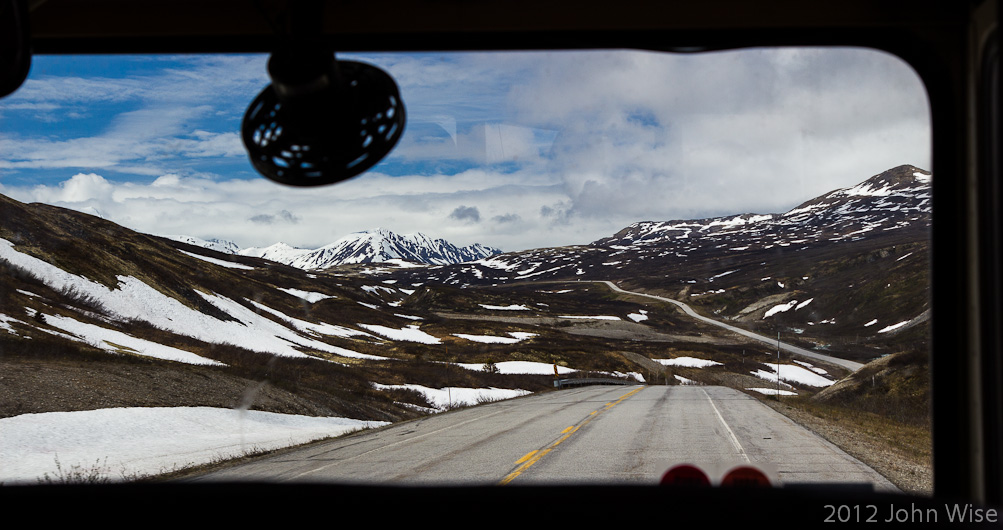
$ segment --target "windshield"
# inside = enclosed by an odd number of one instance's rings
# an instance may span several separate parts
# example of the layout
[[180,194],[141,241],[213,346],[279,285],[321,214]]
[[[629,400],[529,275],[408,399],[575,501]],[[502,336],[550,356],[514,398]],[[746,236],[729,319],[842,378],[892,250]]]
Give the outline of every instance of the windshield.
[[[0,268],[3,272],[0,308],[0,482],[121,481],[190,473],[202,480],[307,480],[404,484],[657,483],[678,464],[693,465],[718,484],[738,465],[759,469],[773,485],[846,482],[930,494],[929,329],[930,118],[924,85],[907,65],[889,54],[865,49],[783,48],[682,55],[628,50],[466,53],[380,53],[337,56],[380,66],[397,81],[407,114],[406,130],[394,150],[370,171],[338,185],[309,189],[285,187],[257,175],[238,133],[247,105],[269,83],[265,55],[37,57],[26,85],[0,102]],[[220,472],[209,464],[339,436],[276,461],[264,458]]]

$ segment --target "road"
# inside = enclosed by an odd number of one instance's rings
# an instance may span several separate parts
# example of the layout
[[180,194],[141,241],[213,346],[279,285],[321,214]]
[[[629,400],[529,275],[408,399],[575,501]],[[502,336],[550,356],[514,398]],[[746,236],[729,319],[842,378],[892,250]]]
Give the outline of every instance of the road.
[[775,485],[824,482],[871,483],[880,491],[896,491],[893,485],[859,461],[755,399],[731,388],[708,386],[651,386],[617,387],[598,386],[543,393],[440,414],[273,455],[198,477],[198,481],[260,481],[281,482],[314,481],[402,485],[657,484],[663,473],[673,465],[689,462],[706,470],[714,482],[734,465],[751,463],[768,472]]
[[[778,343],[776,339],[757,334],[753,332],[739,328],[717,320],[703,316],[697,313],[685,303],[666,297],[625,290],[609,281],[599,281],[608,285],[615,291],[622,293],[650,298],[674,304],[679,307],[688,315],[703,322],[714,325],[767,344],[776,347]],[[779,347],[786,352],[805,357],[823,361],[843,367],[855,372],[864,366],[863,364],[814,352],[803,348],[780,342]]]

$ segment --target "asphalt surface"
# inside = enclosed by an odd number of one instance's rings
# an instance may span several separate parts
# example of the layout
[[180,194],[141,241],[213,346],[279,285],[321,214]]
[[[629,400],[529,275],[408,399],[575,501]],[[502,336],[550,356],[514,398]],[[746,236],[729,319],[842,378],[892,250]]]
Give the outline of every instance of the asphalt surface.
[[677,464],[692,464],[704,470],[715,483],[732,467],[750,464],[764,471],[774,486],[825,483],[871,484],[877,491],[897,491],[894,486],[872,469],[752,397],[729,388],[709,386],[596,386],[543,393],[449,412],[380,429],[360,433],[257,459],[192,479],[199,481],[330,482],[393,485],[484,485],[657,484],[666,471]]
[[650,298],[671,303],[679,307],[688,315],[703,322],[717,326],[775,347],[779,344],[780,349],[789,353],[813,359],[820,360],[847,368],[852,371],[856,371],[863,367],[863,364],[823,354],[781,342],[778,343],[777,339],[757,334],[701,315],[697,313],[685,303],[670,298],[625,290],[609,281],[601,281],[609,286],[615,291],[628,294]]

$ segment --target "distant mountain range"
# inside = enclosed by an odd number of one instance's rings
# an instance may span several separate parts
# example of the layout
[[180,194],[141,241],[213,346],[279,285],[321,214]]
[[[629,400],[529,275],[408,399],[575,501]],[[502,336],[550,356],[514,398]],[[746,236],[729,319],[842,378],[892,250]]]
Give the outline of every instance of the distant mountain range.
[[[0,401],[0,415],[124,406],[231,406],[236,396],[278,391],[267,410],[395,421],[419,415],[432,405],[418,392],[400,388],[405,384],[437,389],[452,386],[533,389],[550,388],[554,363],[578,370],[627,373],[640,371],[635,353],[652,360],[683,356],[712,357],[728,377],[696,369],[675,374],[686,379],[750,389],[763,379],[745,363],[757,347],[681,314],[674,305],[616,294],[598,280],[614,281],[620,288],[682,300],[700,314],[772,337],[782,333],[784,341],[864,363],[890,352],[926,352],[929,332],[929,279],[930,173],[912,166],[899,166],[854,186],[821,195],[783,214],[746,214],[698,220],[638,222],[591,244],[506,253],[479,245],[461,248],[420,234],[401,236],[384,229],[357,233],[315,250],[276,245],[262,249],[239,249],[228,241],[144,235],[96,216],[44,204],[24,204],[0,195],[0,352],[36,370],[37,362],[72,366],[73,374],[56,376],[45,386],[28,377],[14,377],[16,403]],[[528,376],[481,370],[511,361],[542,366],[544,371]],[[338,264],[375,263],[397,260],[428,264],[415,267],[367,267],[325,270]],[[124,374],[110,383],[91,378],[108,370]],[[456,363],[456,370],[428,369],[430,361]],[[907,381],[924,386],[926,372],[916,369]],[[165,384],[177,377],[190,381],[190,388]],[[135,376],[139,371],[157,370],[152,380]]]
[[255,247],[240,249],[235,243],[218,239],[204,239],[188,236],[166,236],[171,239],[225,253],[261,258],[306,270],[321,270],[340,265],[351,264],[389,262],[397,260],[416,264],[437,265],[447,265],[477,260],[501,253],[499,249],[477,244],[461,247],[454,245],[443,239],[435,239],[421,233],[402,235],[383,228],[353,233],[332,243],[316,249],[297,248],[281,242],[267,247]]
[[743,214],[694,220],[650,221],[633,223],[613,235],[584,246],[538,249],[504,254],[498,249],[478,244],[462,247],[420,233],[400,235],[383,228],[353,233],[318,249],[297,248],[281,242],[267,247],[239,248],[235,243],[219,239],[202,239],[189,236],[167,236],[174,240],[229,254],[261,258],[306,270],[321,270],[347,264],[391,262],[397,260],[417,264],[443,266],[464,264],[452,272],[445,282],[453,284],[490,283],[527,279],[608,279],[634,260],[671,261],[708,251],[731,253],[819,243],[860,240],[870,235],[908,227],[929,227],[931,173],[911,165],[903,165],[874,176],[852,187],[836,190],[810,200],[783,214]]
[[[750,248],[769,248],[774,245],[786,245],[825,240],[835,241],[861,239],[869,232],[877,230],[891,230],[917,223],[929,223],[931,174],[913,166],[899,166],[875,176],[853,187],[836,190],[808,201],[783,214],[746,214],[697,220],[634,223],[611,237],[598,240],[591,246],[612,248],[627,247],[638,249],[650,246],[668,246],[680,251],[691,249],[699,236],[701,242],[740,242]],[[745,250],[736,247],[727,250]]]
[[238,254],[241,248],[235,243],[231,241],[214,238],[208,240],[186,235],[170,235],[165,237],[177,241],[227,254]]
[[[925,239],[931,216],[930,173],[909,164],[885,171],[852,187],[836,190],[810,200],[783,214],[745,214],[694,220],[654,221],[634,223],[611,236],[586,245],[537,249],[496,255],[443,269],[433,276],[446,283],[456,285],[481,285],[520,280],[600,280],[623,279],[638,281],[644,277],[665,278],[668,273],[694,274],[697,270],[706,270],[699,277],[712,278],[737,262],[775,256],[780,249],[800,250],[909,232],[909,238]],[[425,273],[415,271],[401,274],[416,276]]]

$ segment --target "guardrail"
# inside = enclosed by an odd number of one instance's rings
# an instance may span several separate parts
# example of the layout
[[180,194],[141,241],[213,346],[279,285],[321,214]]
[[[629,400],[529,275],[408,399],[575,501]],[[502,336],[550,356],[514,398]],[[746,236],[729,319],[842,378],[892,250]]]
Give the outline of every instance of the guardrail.
[[642,384],[636,381],[611,378],[577,378],[575,379],[556,379],[554,382],[554,386],[559,389],[566,387],[592,385],[629,385]]

